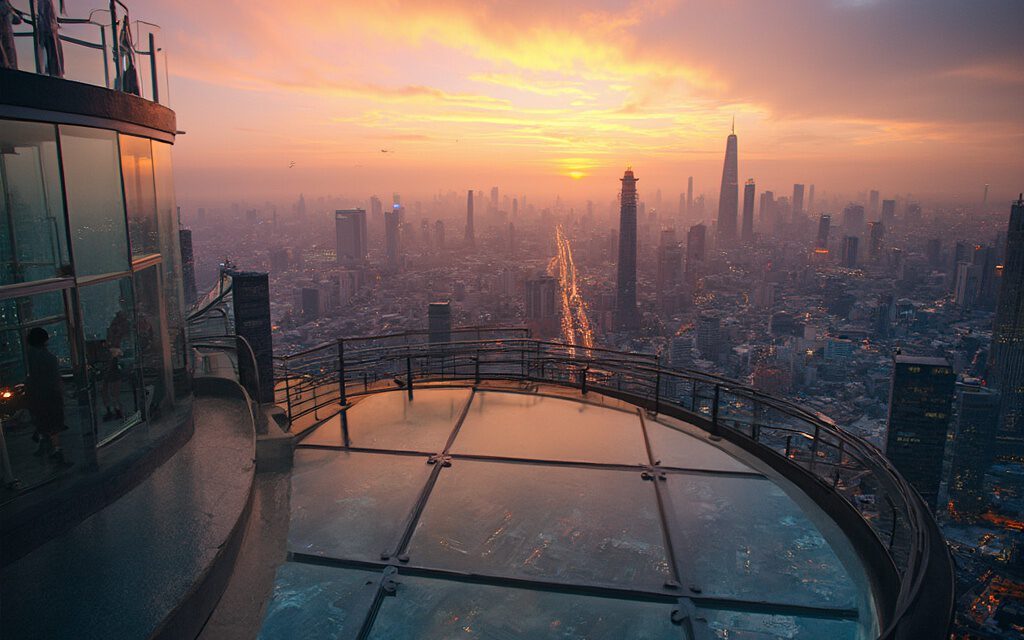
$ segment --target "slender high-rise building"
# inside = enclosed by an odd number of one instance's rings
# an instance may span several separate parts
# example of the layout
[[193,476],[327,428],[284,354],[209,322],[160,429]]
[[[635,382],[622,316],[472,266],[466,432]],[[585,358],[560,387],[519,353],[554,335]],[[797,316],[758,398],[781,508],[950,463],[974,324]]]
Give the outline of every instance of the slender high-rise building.
[[728,137],[721,184],[717,225],[717,247],[722,248],[732,245],[735,240],[737,230],[738,200],[737,137],[733,131]]
[[809,215],[813,216],[815,212],[814,208],[815,198],[815,186],[816,185],[812,184],[809,186],[809,190],[807,206],[807,211]]
[[692,216],[693,208],[693,177],[690,176],[687,183],[686,212],[688,216]]
[[428,340],[430,344],[438,344],[451,342],[451,331],[452,327],[451,316],[451,306],[449,301],[430,303],[428,307]]
[[192,231],[189,229],[179,229],[179,239],[182,269],[182,275],[184,291],[184,299],[186,307],[191,307],[196,301],[198,296],[197,291],[195,275],[195,268],[192,235]]
[[831,215],[827,214],[820,215],[816,246],[816,248],[822,250],[827,254],[829,243],[829,238],[831,222]]
[[999,394],[992,389],[982,386],[974,379],[957,383],[957,426],[954,444],[954,451],[950,484],[950,510],[956,515],[978,516],[985,506],[984,478],[993,461],[999,410]]
[[621,181],[622,185],[620,201],[619,248],[618,257],[615,323],[617,330],[633,330],[639,327],[639,319],[636,300],[636,277],[637,231],[637,202],[636,179],[631,168],[627,168]]
[[945,450],[950,424],[956,377],[948,362],[941,358],[897,355],[895,359],[890,391],[886,455],[901,473],[918,491],[929,506],[936,507]]
[[753,179],[748,179],[745,184],[744,189],[744,195],[742,221],[741,238],[742,242],[753,242],[754,213],[754,201],[756,190],[756,186]]
[[468,245],[472,245],[475,243],[474,222],[474,195],[473,190],[468,190],[467,195],[467,217],[465,229],[465,241]]
[[1024,195],[1012,204],[1009,224],[1006,236],[1005,256],[993,331],[990,359],[990,385],[1001,392],[1000,409],[1000,426],[1004,433],[1016,437],[1024,437]]
[[677,309],[679,297],[679,292],[678,288],[682,281],[681,274],[683,255],[682,247],[676,238],[675,229],[662,229],[657,252],[656,277],[656,293],[660,310],[665,313],[674,313]]
[[792,219],[795,220],[802,216],[804,209],[804,184],[794,184],[793,188],[792,207]]
[[402,213],[400,203],[394,203],[391,210],[384,211],[385,233],[385,243],[386,263],[388,268],[393,269],[399,268],[401,262],[400,245],[400,224]]
[[703,224],[697,224],[690,228],[687,235],[687,248],[685,262],[685,272],[687,280],[692,283],[696,280],[700,266],[704,261],[705,257],[706,237],[706,226]]
[[895,200],[890,199],[882,201],[881,214],[881,221],[887,228],[891,229],[894,227],[895,217]]

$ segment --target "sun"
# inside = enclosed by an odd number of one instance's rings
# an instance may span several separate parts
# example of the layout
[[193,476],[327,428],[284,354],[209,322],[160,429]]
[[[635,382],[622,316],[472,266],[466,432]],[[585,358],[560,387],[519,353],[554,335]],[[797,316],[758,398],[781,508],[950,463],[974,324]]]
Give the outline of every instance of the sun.
[[568,176],[575,180],[580,180],[588,175],[582,171],[576,170],[568,172]]

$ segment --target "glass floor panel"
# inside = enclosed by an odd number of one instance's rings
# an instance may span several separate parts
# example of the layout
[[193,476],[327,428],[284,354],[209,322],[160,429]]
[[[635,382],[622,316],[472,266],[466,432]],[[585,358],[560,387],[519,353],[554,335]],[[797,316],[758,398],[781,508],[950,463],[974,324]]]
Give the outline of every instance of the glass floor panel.
[[687,432],[685,423],[661,416],[658,421],[648,420],[646,424],[647,433],[655,461],[659,459],[662,466],[707,470],[756,473],[756,471],[708,441],[701,435],[705,433],[697,430],[692,434]]
[[442,470],[411,541],[409,555],[413,564],[459,571],[564,582],[658,589],[670,577],[653,483],[642,480],[639,472],[456,460],[451,467]]
[[292,479],[291,515],[288,543],[290,551],[340,558],[379,560],[382,551],[393,551],[402,534],[405,523],[432,470],[425,457],[308,449],[296,449]]
[[520,638],[562,640],[580,639],[595,640],[620,640],[624,638],[638,640],[685,639],[682,628],[672,624],[670,618],[673,605],[483,585],[399,575],[396,596],[384,599],[369,637],[374,640],[474,638]]
[[[394,391],[374,394],[360,399],[348,410],[348,425],[351,446],[357,447],[441,453],[472,392],[467,388],[426,388],[415,390],[411,401],[405,391]],[[320,444],[341,445],[341,415],[330,419],[304,440],[303,444]]]
[[361,627],[373,601],[382,573],[288,562],[279,567],[276,574],[272,597],[269,601],[258,638],[262,640],[282,640],[288,638],[314,638],[337,639],[354,637]]
[[503,456],[536,459],[628,464],[649,464],[639,418],[636,414],[579,402],[529,394],[490,392],[477,392],[468,413],[452,448],[452,453]]
[[712,638],[720,640],[855,640],[864,637],[860,632],[859,623],[851,620],[828,620],[787,615],[731,611],[727,610],[700,609],[695,617],[705,619]]
[[677,552],[694,575],[683,576],[684,582],[700,586],[703,596],[851,609],[857,606],[858,590],[830,544],[797,504],[778,485],[763,479],[696,475],[669,474],[667,481],[672,515],[684,547]]

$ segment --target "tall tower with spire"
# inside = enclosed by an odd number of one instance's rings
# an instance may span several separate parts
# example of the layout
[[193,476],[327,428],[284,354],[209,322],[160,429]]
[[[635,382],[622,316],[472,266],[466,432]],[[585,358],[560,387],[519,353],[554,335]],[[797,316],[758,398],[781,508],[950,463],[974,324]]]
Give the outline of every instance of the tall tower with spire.
[[619,243],[615,316],[616,329],[620,331],[631,331],[639,328],[639,317],[637,308],[636,287],[637,269],[636,265],[637,249],[637,202],[636,179],[631,168],[627,168],[621,181]]
[[465,241],[468,246],[473,246],[475,242],[474,221],[474,201],[473,190],[468,190],[467,195],[467,219],[465,229]]
[[717,238],[719,249],[734,244],[737,234],[738,198],[737,137],[735,133],[735,122],[733,118],[732,131],[728,137],[721,186],[717,227]]

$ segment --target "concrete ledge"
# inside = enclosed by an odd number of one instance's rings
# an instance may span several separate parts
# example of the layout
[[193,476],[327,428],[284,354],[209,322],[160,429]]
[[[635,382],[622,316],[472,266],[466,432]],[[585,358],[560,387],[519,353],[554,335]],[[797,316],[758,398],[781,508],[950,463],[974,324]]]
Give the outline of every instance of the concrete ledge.
[[287,418],[278,406],[261,407],[260,411],[263,415],[262,423],[266,426],[266,433],[257,436],[256,447],[257,472],[273,472],[290,470],[293,464],[294,436],[283,430],[280,418],[284,418],[284,424],[287,425]]

